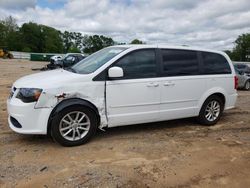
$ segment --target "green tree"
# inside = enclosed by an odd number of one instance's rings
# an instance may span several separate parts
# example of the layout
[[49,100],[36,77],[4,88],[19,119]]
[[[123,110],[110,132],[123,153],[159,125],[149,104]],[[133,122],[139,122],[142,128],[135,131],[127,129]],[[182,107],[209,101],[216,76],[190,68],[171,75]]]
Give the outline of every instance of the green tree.
[[64,51],[65,53],[74,51],[80,52],[81,51],[83,47],[83,42],[82,44],[83,37],[81,33],[73,32],[71,32],[65,31],[62,36],[63,40],[64,47]]
[[135,39],[131,41],[130,44],[146,44],[144,42],[138,39]]
[[250,33],[246,33],[248,34],[243,34],[239,36],[238,37],[235,42],[235,46],[232,51],[226,51],[226,52],[230,57],[233,61],[250,61]]
[[250,55],[250,33],[246,34],[243,34],[238,37],[235,42],[236,46],[234,50],[234,54],[235,52],[240,61],[246,61],[247,59],[247,55]]
[[68,51],[70,53],[81,53],[81,50],[77,47],[73,45],[73,47],[72,45]]
[[71,32],[66,31],[62,34],[64,49],[64,53],[70,52],[69,51],[69,50],[73,44],[73,40],[72,42],[73,38],[73,36]]
[[21,51],[23,48],[22,38],[20,34],[19,30],[17,31],[13,31],[8,33],[8,36],[6,40],[7,45],[6,45],[8,49],[8,50],[17,51]]
[[7,49],[12,50],[20,50],[21,47],[19,46],[21,45],[20,38],[19,28],[17,24],[15,19],[12,17],[10,16],[6,18],[5,19],[0,21],[0,45],[3,46],[7,47]]
[[7,31],[6,33],[6,27],[3,22],[4,21],[0,21],[0,46],[5,46],[6,44],[6,35]]
[[61,36],[62,35],[61,32],[51,27],[45,26],[46,25],[41,25],[42,35],[44,40],[43,43],[43,48],[42,52],[51,53],[62,53],[63,51],[63,40]]
[[103,48],[114,45],[115,43],[113,39],[109,37],[106,37],[102,35],[95,35],[91,36],[85,35],[83,38],[83,40],[84,52],[90,54],[95,52]]
[[240,61],[240,57],[238,53],[236,51],[232,50],[233,51],[227,50],[225,51],[224,51],[230,58],[231,60],[236,61]]
[[81,51],[83,47],[83,42],[82,44],[83,37],[81,33],[77,32],[73,32],[73,47],[76,48]]
[[24,23],[20,29],[20,31],[22,38],[23,48],[28,49],[29,49],[33,52],[43,52],[44,46],[44,42],[45,38],[44,37],[42,28],[37,24],[32,22],[28,22],[30,23]]
[[62,53],[63,51],[63,41],[61,36],[61,32],[51,27],[50,27],[43,25],[39,25],[35,23],[30,22],[22,25],[20,29],[21,36],[23,45],[23,52],[25,49],[25,51],[29,50],[32,52],[37,52],[56,53]]
[[2,21],[6,28],[7,32],[16,31],[18,30],[18,26],[16,22],[16,19],[11,16],[10,16],[8,17],[7,17]]

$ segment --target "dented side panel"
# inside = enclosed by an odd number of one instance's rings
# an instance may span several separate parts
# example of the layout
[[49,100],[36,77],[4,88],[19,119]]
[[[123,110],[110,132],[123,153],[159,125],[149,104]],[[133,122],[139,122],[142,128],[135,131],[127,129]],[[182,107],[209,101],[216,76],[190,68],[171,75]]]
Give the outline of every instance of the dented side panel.
[[100,128],[107,126],[107,119],[105,109],[105,95],[104,97],[105,86],[104,82],[94,82],[90,81],[92,82],[84,82],[70,83],[66,84],[62,87],[48,89],[44,90],[35,106],[36,109],[43,108],[54,108],[57,104],[66,99],[75,98],[83,99],[88,101],[95,105],[98,109],[101,121],[100,122]]

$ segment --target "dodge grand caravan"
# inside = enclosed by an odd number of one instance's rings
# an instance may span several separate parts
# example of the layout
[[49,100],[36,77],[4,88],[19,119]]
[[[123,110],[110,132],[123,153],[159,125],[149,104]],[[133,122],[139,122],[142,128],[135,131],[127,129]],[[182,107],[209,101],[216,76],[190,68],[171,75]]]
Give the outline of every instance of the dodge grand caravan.
[[60,144],[66,146],[73,146],[85,143],[93,136],[98,128],[111,127],[168,120],[191,117],[196,117],[201,124],[208,125],[215,125],[221,117],[223,110],[234,108],[237,96],[236,90],[237,86],[237,80],[233,66],[228,56],[222,52],[186,47],[180,47],[144,45],[125,45],[105,48],[93,54],[66,70],[62,69],[44,72],[26,76],[16,81],[13,85],[7,103],[9,116],[8,121],[11,129],[21,134],[49,134]]

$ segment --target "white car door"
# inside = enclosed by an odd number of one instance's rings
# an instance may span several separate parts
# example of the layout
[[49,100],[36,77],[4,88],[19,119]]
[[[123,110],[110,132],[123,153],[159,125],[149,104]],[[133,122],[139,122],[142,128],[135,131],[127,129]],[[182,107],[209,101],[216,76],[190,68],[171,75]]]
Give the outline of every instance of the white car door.
[[200,99],[204,93],[206,89],[206,80],[203,78],[204,76],[199,75],[199,66],[198,53],[195,51],[185,50],[165,49],[161,49],[162,59],[162,72],[163,76],[161,82],[161,95],[160,116],[160,120],[166,120],[190,117],[197,115],[198,109],[198,103]]
[[115,126],[149,122],[157,121],[159,117],[160,89],[159,78],[157,78],[157,69],[156,56],[155,49],[141,49],[129,53],[118,60],[113,66],[117,66],[122,68],[124,73],[124,77],[111,80],[108,80],[106,84],[106,91],[108,123],[109,127]]

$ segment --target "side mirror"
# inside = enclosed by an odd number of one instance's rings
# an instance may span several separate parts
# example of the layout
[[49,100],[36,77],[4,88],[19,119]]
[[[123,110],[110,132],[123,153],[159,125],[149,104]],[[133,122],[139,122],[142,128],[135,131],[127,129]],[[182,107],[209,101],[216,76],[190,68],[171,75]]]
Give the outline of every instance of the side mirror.
[[120,78],[124,76],[123,69],[119,67],[114,67],[116,66],[112,67],[108,70],[108,74],[109,78]]
[[243,71],[239,71],[240,76],[241,75],[244,75],[244,72]]

